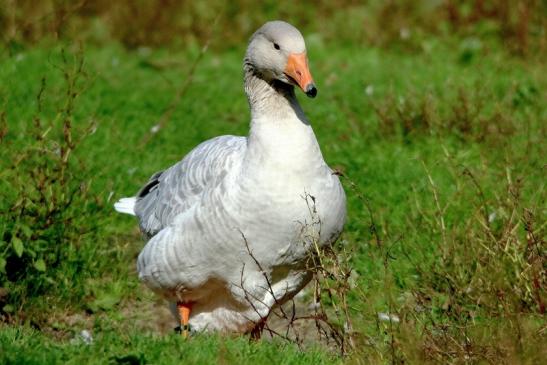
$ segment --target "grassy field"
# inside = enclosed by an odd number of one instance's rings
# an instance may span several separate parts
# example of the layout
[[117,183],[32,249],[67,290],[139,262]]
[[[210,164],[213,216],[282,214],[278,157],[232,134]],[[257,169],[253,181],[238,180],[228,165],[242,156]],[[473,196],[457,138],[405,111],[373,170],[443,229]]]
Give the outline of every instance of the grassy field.
[[[118,198],[134,194],[151,174],[176,162],[201,141],[223,134],[246,135],[250,118],[242,87],[242,58],[245,46],[203,52],[193,45],[176,51],[164,47],[127,49],[114,41],[102,46],[70,42],[44,43],[28,47],[12,44],[0,53],[0,321],[0,363],[9,363],[229,363],[521,363],[536,364],[546,357],[545,278],[546,189],[547,70],[541,58],[515,56],[497,42],[470,37],[423,37],[418,47],[342,45],[311,33],[307,37],[310,66],[320,92],[314,101],[298,95],[318,137],[326,161],[341,172],[348,199],[348,223],[335,251],[344,252],[353,271],[348,281],[347,306],[353,328],[344,334],[354,344],[345,358],[320,341],[303,349],[280,339],[251,343],[246,338],[199,335],[186,342],[173,334],[160,301],[138,283],[134,262],[143,244],[133,218],[114,213],[112,205]],[[84,329],[93,335],[90,345],[79,335]],[[333,299],[323,298],[330,306],[345,289],[340,287]],[[333,315],[334,324],[343,327],[343,320]]]

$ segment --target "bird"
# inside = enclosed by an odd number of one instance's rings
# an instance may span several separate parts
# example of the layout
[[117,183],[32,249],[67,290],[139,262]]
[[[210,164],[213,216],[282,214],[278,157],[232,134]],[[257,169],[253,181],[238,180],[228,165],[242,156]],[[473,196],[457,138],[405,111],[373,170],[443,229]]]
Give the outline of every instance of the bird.
[[169,302],[170,308],[185,337],[194,332],[253,333],[260,331],[272,310],[291,299],[309,283],[313,276],[309,258],[323,248],[333,244],[341,235],[346,219],[346,196],[338,175],[325,162],[316,136],[297,99],[295,87],[311,98],[316,98],[317,90],[310,71],[305,41],[299,30],[287,22],[278,20],[265,23],[250,38],[243,61],[244,87],[250,111],[250,128],[247,136],[219,136],[203,142],[193,149],[179,162],[167,169],[154,174],[135,196],[121,199],[114,205],[118,212],[134,215],[138,218],[140,229],[147,242],[137,258],[138,277],[150,289]]

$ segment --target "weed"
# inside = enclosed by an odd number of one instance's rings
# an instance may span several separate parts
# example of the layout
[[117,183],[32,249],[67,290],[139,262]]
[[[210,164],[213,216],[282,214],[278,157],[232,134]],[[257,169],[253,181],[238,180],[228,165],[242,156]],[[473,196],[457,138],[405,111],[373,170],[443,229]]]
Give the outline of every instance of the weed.
[[[2,315],[9,318],[21,311],[26,302],[52,291],[59,291],[59,284],[83,269],[80,256],[74,255],[81,247],[84,240],[94,237],[98,229],[96,221],[86,219],[88,215],[97,213],[97,207],[89,190],[91,181],[81,160],[74,156],[74,152],[93,128],[93,124],[80,128],[74,128],[74,106],[84,85],[85,72],[83,54],[71,56],[63,52],[60,69],[65,80],[65,100],[52,118],[44,116],[43,106],[47,91],[47,78],[42,78],[36,98],[36,111],[25,132],[27,138],[20,140],[9,134],[6,117],[2,112],[3,119],[2,158],[4,166],[2,173],[2,209],[5,213],[0,220],[0,281],[6,291],[1,304]],[[68,265],[74,267],[68,272],[64,272]]]

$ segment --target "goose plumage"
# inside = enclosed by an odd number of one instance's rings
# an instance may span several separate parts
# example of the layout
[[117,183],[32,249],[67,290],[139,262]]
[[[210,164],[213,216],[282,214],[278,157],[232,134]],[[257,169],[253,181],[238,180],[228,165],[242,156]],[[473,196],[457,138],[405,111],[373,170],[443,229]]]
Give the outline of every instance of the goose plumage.
[[250,39],[244,61],[244,82],[251,113],[250,131],[248,137],[222,136],[201,143],[176,164],[166,170],[155,174],[134,198],[123,198],[116,205],[117,211],[137,215],[142,232],[148,241],[138,258],[137,266],[139,277],[147,286],[170,302],[175,316],[180,320],[175,303],[192,303],[189,324],[193,331],[247,332],[266,319],[272,308],[289,300],[311,280],[312,275],[307,265],[308,257],[315,249],[314,245],[323,246],[331,244],[340,236],[346,218],[346,198],[338,177],[325,163],[317,139],[296,98],[294,88],[299,87],[312,98],[317,92],[308,68],[304,39],[298,30],[287,22],[271,21],[259,28]]

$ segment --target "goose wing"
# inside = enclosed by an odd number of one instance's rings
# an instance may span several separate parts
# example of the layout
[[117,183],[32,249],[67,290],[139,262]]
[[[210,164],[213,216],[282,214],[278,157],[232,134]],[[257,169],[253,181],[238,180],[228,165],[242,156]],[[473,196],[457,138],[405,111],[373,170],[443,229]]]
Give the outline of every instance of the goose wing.
[[220,136],[204,142],[199,145],[184,157],[181,161],[164,171],[155,173],[141,189],[137,195],[134,211],[139,220],[141,230],[149,239],[172,222],[175,217],[188,209],[198,202],[204,191],[219,184],[233,166],[241,161],[246,145],[246,137]]

